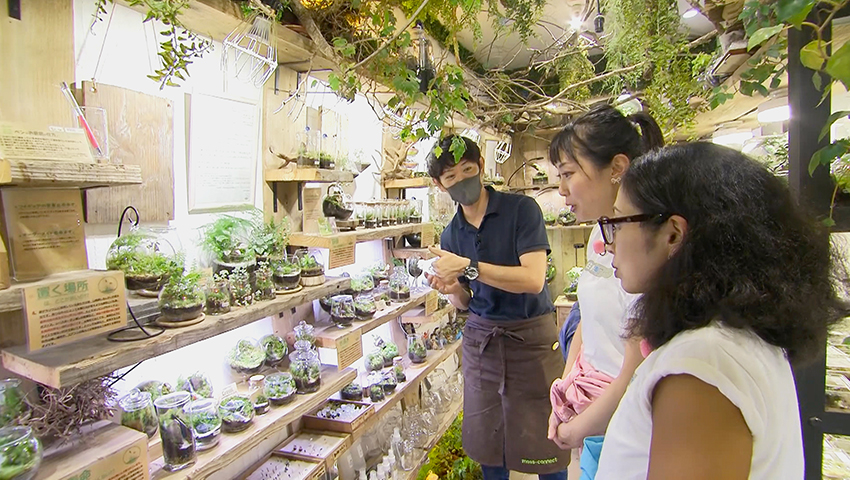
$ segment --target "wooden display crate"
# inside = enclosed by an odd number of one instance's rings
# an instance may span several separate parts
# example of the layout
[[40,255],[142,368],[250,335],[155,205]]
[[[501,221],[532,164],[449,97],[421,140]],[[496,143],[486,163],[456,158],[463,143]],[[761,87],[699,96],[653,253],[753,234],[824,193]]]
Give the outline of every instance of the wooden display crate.
[[269,478],[284,478],[268,474],[263,472],[269,462],[288,461],[295,465],[306,467],[303,475],[286,477],[295,480],[324,480],[326,477],[326,468],[324,463],[318,463],[296,458],[276,452],[272,452],[252,467],[245,473],[238,477],[239,480],[263,480]]
[[[360,402],[354,402],[333,399],[324,403],[307,415],[303,416],[304,427],[313,430],[323,430],[344,433],[352,433],[360,428],[374,413],[374,408],[371,404]],[[337,420],[318,417],[317,413],[330,403],[343,404],[351,404],[358,405],[363,407],[359,415],[350,421]]]
[[286,455],[293,458],[316,462],[324,463],[327,470],[331,471],[337,460],[353,443],[351,435],[337,432],[324,432],[304,430],[288,438],[275,452]]

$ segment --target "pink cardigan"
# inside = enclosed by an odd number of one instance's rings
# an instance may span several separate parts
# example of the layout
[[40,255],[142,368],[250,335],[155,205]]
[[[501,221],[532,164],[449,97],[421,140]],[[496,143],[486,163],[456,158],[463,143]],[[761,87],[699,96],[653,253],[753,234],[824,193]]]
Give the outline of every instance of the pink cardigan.
[[584,358],[582,348],[579,352],[573,367],[565,378],[554,380],[550,390],[550,399],[554,412],[561,422],[567,422],[587,408],[594,400],[600,396],[605,389],[614,379],[604,373],[595,370]]

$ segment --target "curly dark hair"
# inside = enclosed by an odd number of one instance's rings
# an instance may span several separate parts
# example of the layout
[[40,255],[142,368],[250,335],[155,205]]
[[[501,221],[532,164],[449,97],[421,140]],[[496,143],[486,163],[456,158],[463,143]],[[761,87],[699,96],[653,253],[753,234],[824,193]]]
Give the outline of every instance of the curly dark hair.
[[632,160],[645,153],[664,146],[664,138],[659,126],[652,116],[645,112],[638,112],[626,117],[617,109],[606,103],[597,103],[587,112],[572,120],[557,133],[550,144],[549,157],[551,163],[557,167],[563,159],[576,160],[579,154],[591,161],[598,168],[604,168],[610,165],[614,156],[622,153]]
[[[796,363],[810,359],[824,348],[829,327],[850,314],[850,305],[841,298],[847,291],[847,272],[839,254],[831,247],[827,230],[795,202],[786,183],[771,174],[761,165],[735,150],[710,143],[688,143],[650,152],[634,162],[623,177],[621,191],[641,212],[680,215],[688,221],[688,228],[680,248],[661,268],[637,304],[627,334],[644,338],[656,349],[683,331],[704,327],[717,318],[729,327],[751,330],[768,343],[783,348],[789,360]],[[646,222],[643,228],[658,228],[660,222]]]

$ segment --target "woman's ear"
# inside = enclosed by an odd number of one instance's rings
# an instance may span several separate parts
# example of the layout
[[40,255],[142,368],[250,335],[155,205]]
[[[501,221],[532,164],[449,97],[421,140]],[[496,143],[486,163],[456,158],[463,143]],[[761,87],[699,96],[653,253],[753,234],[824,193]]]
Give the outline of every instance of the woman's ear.
[[666,241],[670,256],[679,250],[684,241],[685,236],[688,230],[688,224],[686,219],[679,215],[673,215],[667,220]]
[[618,154],[613,157],[611,164],[612,174],[612,178],[621,179],[628,169],[630,164],[629,158],[624,154]]

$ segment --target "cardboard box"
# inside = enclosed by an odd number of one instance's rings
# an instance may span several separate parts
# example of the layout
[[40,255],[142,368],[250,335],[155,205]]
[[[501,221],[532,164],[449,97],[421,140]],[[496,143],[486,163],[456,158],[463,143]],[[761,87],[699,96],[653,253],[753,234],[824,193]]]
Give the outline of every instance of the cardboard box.
[[66,480],[118,478],[137,480],[150,480],[148,449],[148,440],[145,434],[120,425],[109,423],[100,423],[97,428],[80,436],[78,440],[60,450],[45,452],[45,457],[35,479]]

